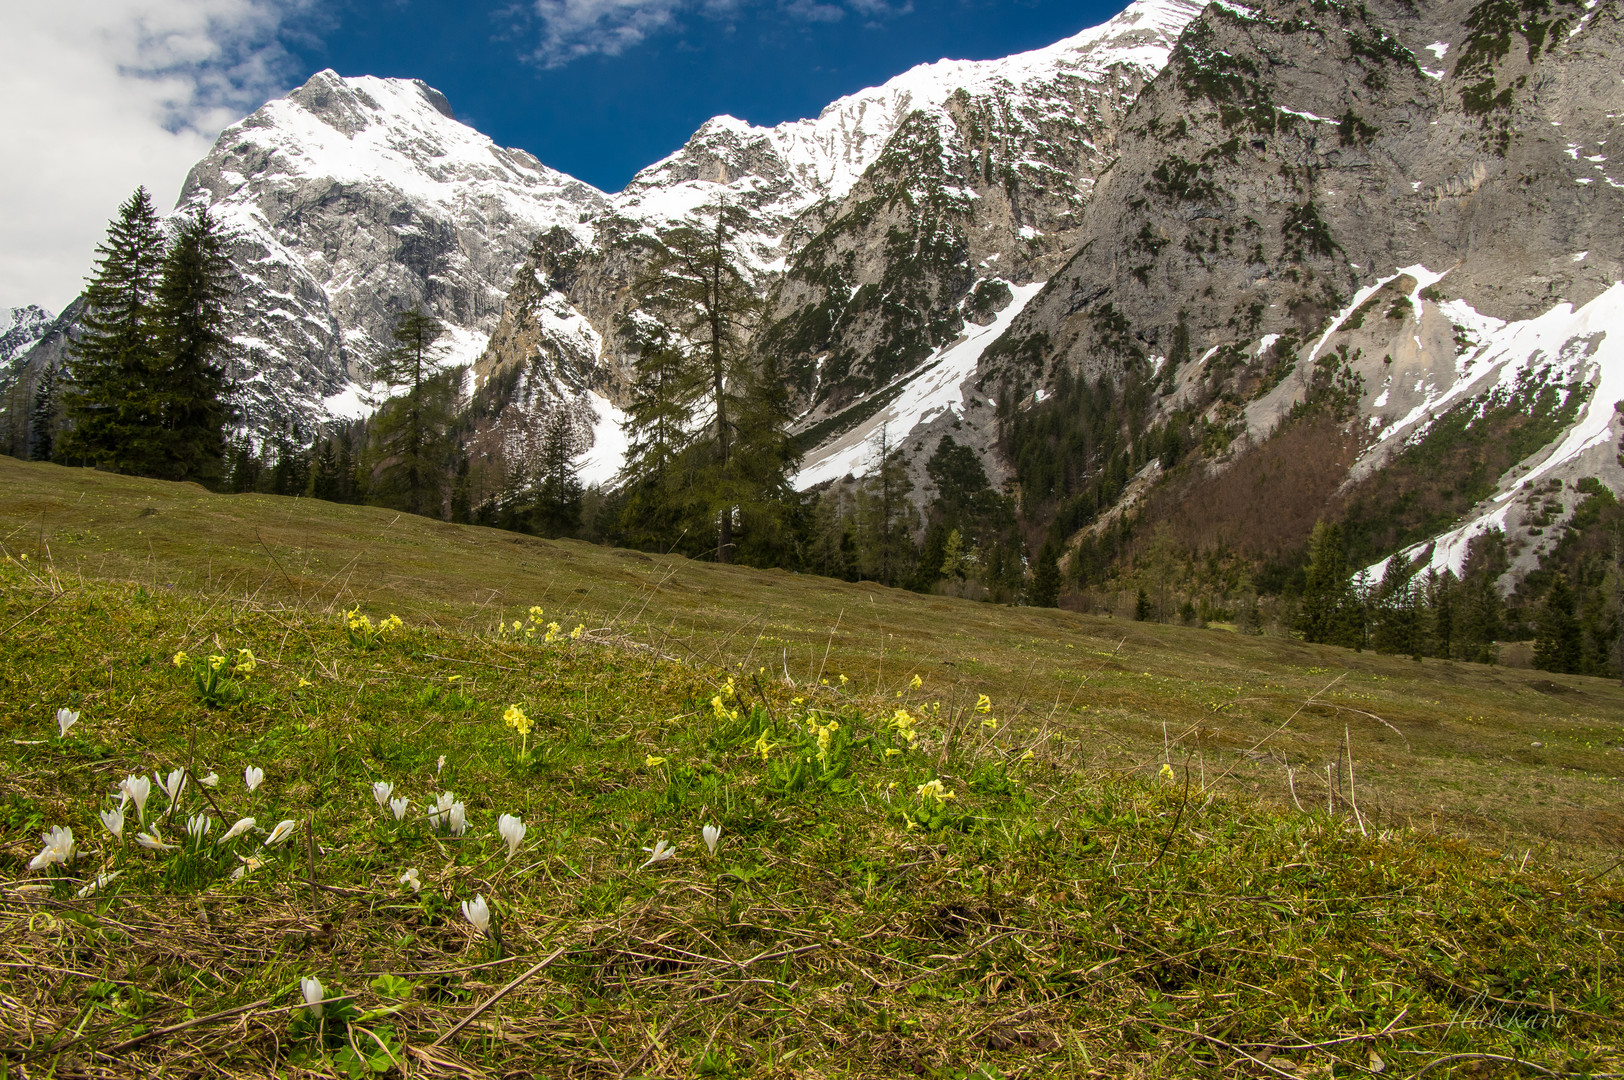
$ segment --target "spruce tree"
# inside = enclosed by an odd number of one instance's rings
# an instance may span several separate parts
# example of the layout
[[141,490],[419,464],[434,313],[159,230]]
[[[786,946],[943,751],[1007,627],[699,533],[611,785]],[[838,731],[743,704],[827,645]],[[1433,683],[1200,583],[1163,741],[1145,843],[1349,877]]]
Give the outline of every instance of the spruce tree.
[[224,475],[226,408],[223,401],[227,388],[223,358],[228,341],[225,331],[231,278],[224,229],[206,209],[183,218],[164,261],[155,299],[157,351],[146,383],[159,421],[150,459],[139,464],[138,471],[158,478],[217,484]]
[[575,460],[591,446],[592,434],[587,408],[583,403],[561,400],[549,404],[539,419],[540,478],[535,490],[534,509],[535,529],[541,535],[553,537],[573,535],[580,527],[583,489],[578,477],[579,469]]
[[35,385],[33,403],[28,422],[28,459],[35,461],[50,461],[53,455],[57,422],[57,369],[47,368],[40,373]]
[[86,288],[79,336],[70,344],[67,363],[68,388],[63,398],[70,426],[58,442],[57,455],[61,460],[127,472],[131,463],[149,459],[162,419],[148,381],[159,351],[155,305],[165,247],[159,220],[144,186],[120,207],[118,218],[111,222],[104,242],[97,249],[96,269]]
[[1581,656],[1581,639],[1579,623],[1574,614],[1575,600],[1566,575],[1559,571],[1553,578],[1537,621],[1537,636],[1534,648],[1534,666],[1542,670],[1563,673],[1575,673],[1580,670]]
[[1363,616],[1361,600],[1353,594],[1342,531],[1339,525],[1321,522],[1316,524],[1309,542],[1309,562],[1305,572],[1302,600],[1297,627],[1306,641],[1357,647],[1363,644]]
[[1033,576],[1030,597],[1031,606],[1044,607],[1056,607],[1062,582],[1058,563],[1059,543],[1051,536],[1045,542],[1039,552]]

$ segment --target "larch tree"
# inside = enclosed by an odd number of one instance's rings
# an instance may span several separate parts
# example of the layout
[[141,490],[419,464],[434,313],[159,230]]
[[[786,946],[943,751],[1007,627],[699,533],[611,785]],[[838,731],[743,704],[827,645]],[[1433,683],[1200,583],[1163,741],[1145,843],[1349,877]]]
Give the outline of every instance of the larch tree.
[[631,406],[629,475],[633,488],[623,520],[629,537],[670,529],[678,519],[691,535],[714,536],[713,555],[721,563],[735,560],[736,525],[783,492],[787,463],[794,458],[787,435],[787,396],[771,387],[776,374],[748,349],[761,313],[761,302],[735,248],[735,238],[746,218],[739,208],[722,204],[706,208],[656,238],[652,259],[633,285],[638,308],[625,325],[628,336],[640,343],[640,397]]
[[441,368],[443,351],[438,343],[445,327],[435,317],[413,310],[401,315],[393,332],[393,346],[381,359],[374,374],[382,382],[405,389],[389,400],[379,412],[372,427],[381,457],[375,491],[385,503],[419,515],[439,508],[451,458],[447,438],[457,393],[450,374]]

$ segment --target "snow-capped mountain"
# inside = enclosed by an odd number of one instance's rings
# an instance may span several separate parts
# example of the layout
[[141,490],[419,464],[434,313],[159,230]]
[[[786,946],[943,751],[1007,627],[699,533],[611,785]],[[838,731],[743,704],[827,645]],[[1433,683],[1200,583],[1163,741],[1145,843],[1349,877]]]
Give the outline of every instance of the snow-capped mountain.
[[35,304],[0,310],[0,365],[7,365],[44,336],[53,321],[53,315]]
[[[1165,62],[1182,27],[1201,10],[1191,0],[1141,0],[1110,21],[1043,49],[1003,59],[930,63],[832,103],[816,117],[764,129],[726,115],[706,122],[678,152],[642,171],[583,226],[543,232],[508,301],[506,315],[475,370],[480,383],[516,365],[548,395],[592,393],[601,433],[627,389],[634,350],[617,335],[632,283],[647,258],[647,241],[690,215],[722,203],[747,211],[748,224],[733,242],[763,292],[774,296],[765,346],[785,350],[811,427],[856,398],[897,391],[896,380],[935,365],[926,358],[951,344],[965,322],[967,297],[982,282],[1028,283],[1068,255],[1078,216],[1099,171],[1111,162],[1116,120]],[[932,281],[925,294],[895,281],[916,269],[902,251],[885,249],[899,228],[912,235],[950,231],[948,247],[959,250],[945,281]],[[905,287],[920,313],[896,340],[874,342],[872,320],[852,309],[889,304]],[[846,366],[838,377],[814,355],[842,348],[880,358]],[[807,322],[840,327],[839,341],[806,340],[799,327]],[[961,393],[957,385],[938,388],[927,410],[940,412]],[[832,276],[821,261],[834,256],[844,263]],[[985,325],[998,303],[969,317]],[[945,224],[936,208],[950,202]]]
[[488,137],[455,120],[445,97],[419,81],[365,77],[345,78],[324,70],[285,98],[274,100],[221,134],[210,154],[191,170],[178,209],[207,206],[236,232],[235,260],[246,279],[234,333],[252,426],[262,428],[285,417],[311,428],[334,415],[356,415],[367,407],[358,393],[402,310],[424,308],[448,324],[451,361],[466,362],[483,350],[513,276],[536,232],[557,225],[571,226],[604,202],[598,190],[548,168],[523,151],[499,148]]

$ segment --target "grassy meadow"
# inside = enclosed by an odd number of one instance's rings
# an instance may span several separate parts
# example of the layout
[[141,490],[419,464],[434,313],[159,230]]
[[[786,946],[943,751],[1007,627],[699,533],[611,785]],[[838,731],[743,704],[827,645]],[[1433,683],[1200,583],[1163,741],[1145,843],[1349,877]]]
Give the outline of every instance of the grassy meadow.
[[[1600,679],[1360,654],[1287,640],[988,605],[453,526],[369,508],[243,495],[0,459],[0,1076],[854,1077],[1607,1075],[1624,1073],[1620,785],[1624,692]],[[72,828],[73,860],[45,858],[42,832]]]

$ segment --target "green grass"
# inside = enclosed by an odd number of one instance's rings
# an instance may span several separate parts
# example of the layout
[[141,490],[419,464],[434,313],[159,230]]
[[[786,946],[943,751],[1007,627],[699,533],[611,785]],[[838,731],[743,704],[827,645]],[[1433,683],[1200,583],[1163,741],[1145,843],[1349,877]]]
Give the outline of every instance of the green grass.
[[[1552,758],[1617,732],[1612,720],[1541,715],[1525,673],[1362,657],[1278,641],[979,605],[461,529],[364,509],[249,497],[1,461],[0,584],[0,1070],[22,1075],[362,1075],[371,1068],[423,1075],[882,1077],[1332,1075],[1478,1075],[1499,1055],[1567,1075],[1617,1073],[1624,895],[1603,873],[1551,859],[1599,857],[1599,844],[1500,854],[1480,842],[1508,825],[1470,812],[1498,781],[1497,809],[1530,836],[1539,798],[1573,823],[1584,791],[1545,761],[1497,762],[1473,748],[1537,730]],[[174,812],[156,789],[145,809],[173,850],[154,853],[111,837],[97,818],[123,776],[175,770],[222,777],[217,788],[188,787]],[[1308,754],[1352,729],[1363,834],[1346,797],[1328,812]],[[237,817],[296,822],[290,839],[266,851],[254,832],[224,846],[186,841],[182,817],[210,815],[215,838]],[[1407,829],[1398,799],[1428,797],[1476,830],[1477,843]],[[26,870],[48,826],[71,826],[81,851],[68,868]],[[424,805],[448,789],[467,805],[467,835],[429,828]],[[202,691],[182,652],[255,665]],[[1304,811],[1253,794],[1283,768],[1290,759]],[[1615,692],[1596,680],[1563,679],[1584,710],[1614,709]],[[356,602],[376,621],[395,611],[406,625],[375,636],[345,625]],[[309,976],[340,996],[313,1022],[298,987]],[[495,831],[499,813],[521,816],[529,831],[512,859]],[[495,911],[494,936],[476,933],[459,909],[477,894]],[[412,802],[400,824],[372,800],[377,780]],[[525,745],[502,717],[512,704],[535,722]],[[123,874],[84,899],[75,892],[105,869]],[[82,714],[64,739],[52,716],[60,705]],[[715,858],[698,838],[705,823],[723,829]],[[678,856],[639,870],[662,839]],[[236,883],[228,875],[256,853],[266,860]],[[267,775],[255,793],[241,782],[249,763]],[[918,792],[934,780],[954,797],[940,802]]]

